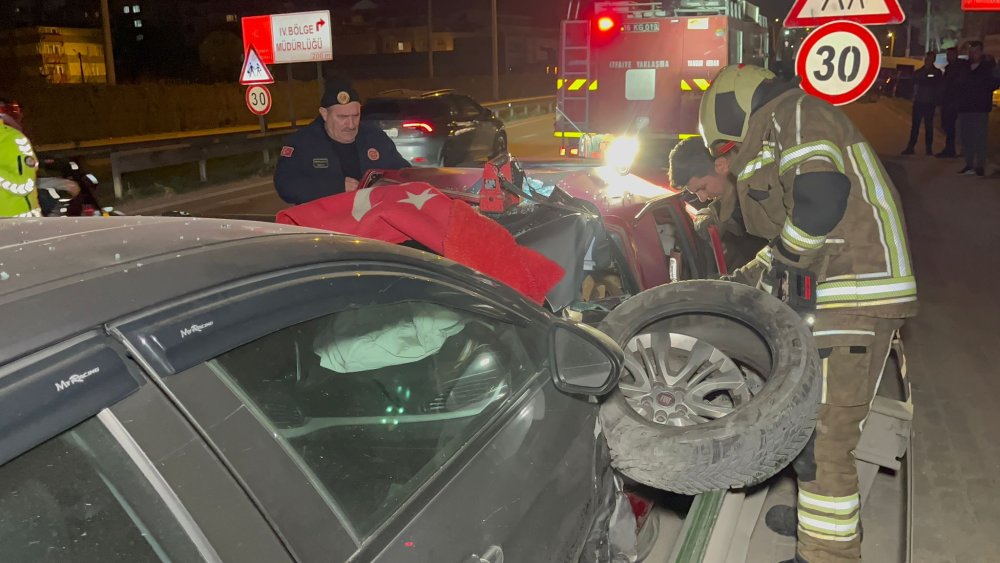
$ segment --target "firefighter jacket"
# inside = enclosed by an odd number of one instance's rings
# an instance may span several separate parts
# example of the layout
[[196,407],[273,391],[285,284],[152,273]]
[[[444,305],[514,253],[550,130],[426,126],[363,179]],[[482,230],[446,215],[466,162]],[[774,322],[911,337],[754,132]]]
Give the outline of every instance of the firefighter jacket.
[[19,130],[0,120],[0,217],[27,217],[40,216],[37,194],[36,177],[38,162],[29,139]]
[[742,272],[770,269],[773,260],[813,272],[817,279],[817,309],[890,318],[908,317],[916,313],[916,287],[901,206],[897,191],[871,146],[846,116],[830,104],[797,90],[784,91],[751,114],[745,139],[730,160],[730,171],[736,178],[736,201],[719,202],[720,221],[733,221],[737,209],[747,232],[771,241]]

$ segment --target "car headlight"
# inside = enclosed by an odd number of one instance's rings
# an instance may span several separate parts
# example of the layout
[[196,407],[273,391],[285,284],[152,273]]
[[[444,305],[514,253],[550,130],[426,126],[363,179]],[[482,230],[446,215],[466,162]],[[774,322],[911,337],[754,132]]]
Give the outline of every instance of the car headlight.
[[633,164],[639,152],[640,146],[639,140],[634,137],[616,137],[609,145],[605,154],[605,164],[621,173],[627,173]]

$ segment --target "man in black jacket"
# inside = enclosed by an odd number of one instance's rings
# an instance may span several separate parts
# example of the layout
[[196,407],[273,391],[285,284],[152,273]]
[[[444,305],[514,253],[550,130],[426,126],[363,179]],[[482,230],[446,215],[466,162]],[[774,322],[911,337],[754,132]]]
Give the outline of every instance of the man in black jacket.
[[958,112],[958,101],[960,97],[959,86],[959,80],[963,68],[968,62],[958,58],[958,50],[955,46],[946,50],[947,64],[944,70],[940,116],[941,125],[945,135],[945,148],[935,156],[942,158],[958,157],[956,149],[956,136]]
[[993,71],[996,62],[984,56],[982,41],[970,41],[969,46],[969,60],[959,77],[959,93],[958,110],[959,131],[962,141],[962,151],[967,164],[958,174],[984,176],[987,154],[989,114],[992,110],[992,92],[998,87]]
[[912,108],[912,119],[910,137],[907,147],[901,154],[906,155],[912,155],[917,141],[921,122],[923,122],[925,131],[925,154],[929,155],[933,154],[934,115],[940,96],[943,79],[943,73],[933,65],[937,54],[933,51],[928,51],[924,58],[924,65],[915,71],[915,89]]
[[349,82],[341,79],[331,79],[326,84],[318,117],[309,125],[292,134],[281,150],[274,177],[275,188],[283,200],[292,204],[300,204],[331,195],[355,190],[363,174],[370,169],[397,169],[411,166],[399,153],[393,142],[383,131],[373,124],[360,122],[362,108],[359,96]]

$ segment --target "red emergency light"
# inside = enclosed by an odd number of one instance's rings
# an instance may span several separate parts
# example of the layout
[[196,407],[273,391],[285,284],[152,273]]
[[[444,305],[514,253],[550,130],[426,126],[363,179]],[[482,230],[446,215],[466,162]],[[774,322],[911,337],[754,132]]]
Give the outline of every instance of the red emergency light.
[[602,32],[606,32],[612,30],[615,26],[615,22],[613,18],[609,16],[603,16],[598,18],[597,23],[598,30]]

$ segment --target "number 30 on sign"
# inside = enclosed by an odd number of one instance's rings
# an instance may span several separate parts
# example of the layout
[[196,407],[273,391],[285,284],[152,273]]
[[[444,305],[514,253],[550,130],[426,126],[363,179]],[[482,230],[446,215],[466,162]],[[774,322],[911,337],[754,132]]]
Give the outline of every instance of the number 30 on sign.
[[881,64],[881,52],[876,37],[864,26],[850,21],[835,21],[816,28],[805,40],[799,50],[796,60],[796,74],[800,77],[803,90],[834,105],[844,105],[859,99],[876,81]]
[[259,85],[255,85],[249,87],[246,91],[246,100],[247,106],[251,112],[257,115],[265,115],[271,110],[272,100],[269,91],[265,86]]

